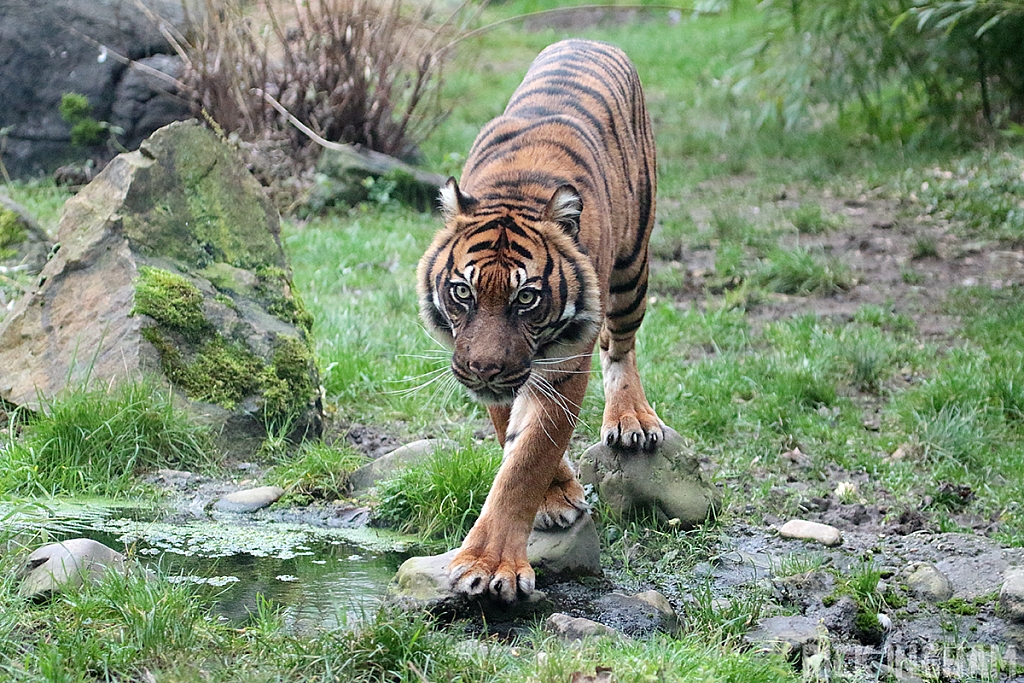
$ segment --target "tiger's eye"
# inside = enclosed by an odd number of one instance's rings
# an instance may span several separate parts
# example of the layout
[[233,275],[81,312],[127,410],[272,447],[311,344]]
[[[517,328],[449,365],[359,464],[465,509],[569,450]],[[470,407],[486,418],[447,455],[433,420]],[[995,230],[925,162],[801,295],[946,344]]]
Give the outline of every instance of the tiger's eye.
[[528,289],[524,289],[519,292],[516,298],[517,303],[522,306],[528,306],[534,303],[538,295],[534,290]]
[[464,301],[471,299],[472,294],[468,285],[461,283],[457,283],[452,289],[452,294],[457,300]]

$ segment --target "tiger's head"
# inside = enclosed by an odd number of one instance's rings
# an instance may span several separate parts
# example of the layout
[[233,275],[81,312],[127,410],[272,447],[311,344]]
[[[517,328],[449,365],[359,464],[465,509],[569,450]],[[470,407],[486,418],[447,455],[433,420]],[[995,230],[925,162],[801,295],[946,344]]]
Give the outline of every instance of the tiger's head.
[[418,288],[422,318],[433,334],[452,349],[451,371],[481,403],[508,405],[534,374],[551,381],[580,367],[579,354],[589,352],[600,329],[602,314],[597,274],[579,242],[580,219],[584,207],[578,193],[570,184],[558,187],[540,213],[499,205],[487,206],[461,191],[454,177],[441,189],[441,207],[446,222],[418,265]]

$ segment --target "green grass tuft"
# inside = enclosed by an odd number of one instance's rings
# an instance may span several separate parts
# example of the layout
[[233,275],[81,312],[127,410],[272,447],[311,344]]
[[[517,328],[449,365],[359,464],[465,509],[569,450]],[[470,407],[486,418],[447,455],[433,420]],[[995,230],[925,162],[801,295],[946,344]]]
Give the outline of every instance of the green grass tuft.
[[293,500],[296,496],[330,500],[343,497],[347,491],[349,474],[367,462],[367,458],[345,445],[329,445],[316,441],[310,441],[302,444],[294,455],[280,457],[278,462],[266,476],[267,482],[282,487]]
[[377,485],[377,491],[380,502],[374,511],[375,520],[383,524],[399,528],[402,532],[418,534],[426,539],[445,540],[450,544],[460,542],[476,520],[501,461],[500,451],[492,445],[461,447],[436,452],[424,461],[400,471],[396,476]]
[[187,414],[175,406],[169,393],[146,382],[129,382],[111,390],[73,390],[47,403],[40,414],[30,417],[20,439],[12,439],[0,452],[0,491],[49,495],[80,493],[123,496],[136,486],[135,475],[141,470],[159,467],[192,468],[205,467],[210,461],[210,435],[206,429],[193,423]]
[[755,275],[755,280],[762,286],[771,291],[784,294],[799,295],[817,294],[824,295],[835,294],[852,288],[854,283],[852,275],[848,267],[837,259],[803,248],[792,250],[777,249],[770,253]]

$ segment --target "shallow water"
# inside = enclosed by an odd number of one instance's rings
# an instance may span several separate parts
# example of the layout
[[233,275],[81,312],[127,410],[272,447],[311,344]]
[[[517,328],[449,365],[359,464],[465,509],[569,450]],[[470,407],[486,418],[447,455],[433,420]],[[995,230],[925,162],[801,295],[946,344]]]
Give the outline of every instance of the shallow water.
[[215,518],[161,522],[159,509],[92,502],[80,505],[64,503],[37,508],[22,515],[6,515],[0,509],[0,527],[44,534],[48,537],[35,545],[71,537],[89,537],[136,558],[144,565],[173,581],[211,586],[215,614],[240,625],[255,613],[261,596],[278,610],[286,625],[295,629],[338,626],[372,614],[379,606],[386,587],[406,554],[400,540],[371,529],[324,529],[304,525],[259,521],[243,515],[219,515]]

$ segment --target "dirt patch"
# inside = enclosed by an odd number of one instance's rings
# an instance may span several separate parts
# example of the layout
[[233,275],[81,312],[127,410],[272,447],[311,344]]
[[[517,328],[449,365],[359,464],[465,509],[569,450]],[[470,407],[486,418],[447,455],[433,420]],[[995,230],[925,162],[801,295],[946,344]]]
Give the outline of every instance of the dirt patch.
[[[797,315],[814,314],[846,323],[863,304],[878,305],[913,318],[921,341],[941,342],[950,340],[960,320],[946,311],[949,293],[958,288],[977,286],[1001,289],[1024,283],[1024,251],[1004,249],[998,242],[968,241],[954,233],[949,223],[918,211],[919,207],[880,197],[837,198],[822,194],[801,196],[798,201],[780,192],[780,198],[764,207],[764,211],[784,214],[809,201],[819,204],[827,213],[842,217],[842,227],[820,235],[786,235],[779,246],[819,249],[850,267],[856,284],[850,290],[829,296],[793,296],[774,294],[750,307],[749,320],[755,332],[767,323]],[[654,259],[653,270],[686,268],[685,285],[670,293],[677,301],[703,304],[708,290],[723,286],[715,271],[717,248],[707,245],[680,248],[675,260]],[[707,220],[698,209],[693,218],[699,225]],[[760,214],[763,207],[746,207],[749,213]]]

